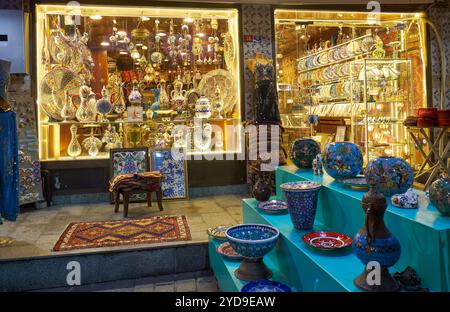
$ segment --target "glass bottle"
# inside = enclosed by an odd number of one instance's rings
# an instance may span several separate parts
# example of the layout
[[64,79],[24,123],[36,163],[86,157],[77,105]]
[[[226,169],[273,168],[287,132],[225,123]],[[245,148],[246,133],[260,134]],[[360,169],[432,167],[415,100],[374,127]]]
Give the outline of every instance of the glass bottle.
[[64,118],[64,122],[65,122],[75,119],[76,109],[74,106],[71,98],[68,91],[66,91],[65,94],[65,100],[64,105],[61,111],[61,117]]
[[75,125],[71,125],[70,129],[71,135],[71,140],[68,146],[67,150],[67,154],[72,157],[75,158],[81,154],[81,146],[77,138],[77,131],[78,127]]
[[122,89],[124,84],[120,82],[119,82],[117,83],[116,84],[117,88],[117,92],[115,100],[113,104],[114,109],[115,111],[118,115],[117,121],[122,121],[123,119],[123,113],[124,113],[126,109],[126,105],[124,99],[123,89]]
[[166,91],[166,85],[164,81],[161,82],[160,90],[159,101],[158,99],[159,106],[161,110],[168,110],[170,107],[170,100],[168,95]]
[[91,94],[91,90],[92,89],[87,86],[84,86],[80,87],[80,96],[81,102],[76,112],[76,116],[79,122],[89,122],[96,121],[96,113],[92,108],[90,102],[91,98],[92,100]]
[[96,108],[97,112],[101,115],[101,121],[104,122],[108,122],[108,118],[107,120],[106,115],[107,114],[111,111],[112,107],[112,105],[108,99],[107,92],[107,91],[104,85],[101,92],[102,96],[102,98],[96,102]]

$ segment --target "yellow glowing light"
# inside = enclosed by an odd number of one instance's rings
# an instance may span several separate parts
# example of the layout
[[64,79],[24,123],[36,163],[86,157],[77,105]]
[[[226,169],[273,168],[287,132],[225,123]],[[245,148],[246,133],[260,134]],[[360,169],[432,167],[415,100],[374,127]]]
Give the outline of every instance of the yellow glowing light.
[[120,36],[126,36],[127,34],[125,31],[121,30],[122,31],[118,31],[117,34]]
[[102,18],[102,16],[100,15],[94,15],[90,16],[90,19],[95,20],[101,20]]
[[131,57],[135,59],[141,58],[140,57],[140,53],[135,49],[131,51]]
[[103,46],[109,46],[110,44],[111,43],[104,41],[106,42],[101,42],[100,45]]
[[194,19],[192,18],[185,18],[184,21],[186,23],[190,23],[194,22]]

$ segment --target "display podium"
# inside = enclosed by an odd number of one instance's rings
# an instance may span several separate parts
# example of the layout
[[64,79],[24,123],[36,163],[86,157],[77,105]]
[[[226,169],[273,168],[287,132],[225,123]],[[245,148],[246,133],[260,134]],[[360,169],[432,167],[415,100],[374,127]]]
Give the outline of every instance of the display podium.
[[[279,229],[280,237],[277,246],[263,258],[268,267],[273,270],[274,275],[272,279],[289,285],[294,291],[360,291],[353,283],[353,279],[360,274],[364,265],[358,260],[351,247],[337,251],[319,251],[304,244],[300,237],[311,231],[301,231],[295,230],[288,214],[276,215],[262,213],[256,207],[257,201],[253,199],[243,199],[243,223],[258,223],[269,224]],[[408,265],[415,269],[422,280],[423,287],[427,287],[432,291],[450,291],[450,218],[442,216],[428,201],[422,191],[416,191],[420,194],[419,209],[404,209],[393,206],[388,198],[388,206],[385,216],[386,225],[400,242],[402,250],[400,259],[390,272],[403,271]],[[323,187],[320,192],[314,230],[327,230],[341,232],[353,237],[364,223],[364,213],[360,203],[365,190],[356,190],[340,184],[326,174],[319,176],[314,175],[312,170],[299,170],[293,166],[281,166],[276,170],[276,199],[283,199],[284,197],[279,187],[283,182],[310,180],[321,183]],[[234,271],[239,265],[239,261],[229,261],[217,253],[215,249],[220,243],[211,239],[209,246],[210,263],[222,291],[239,291],[247,282],[239,280],[234,276]]]

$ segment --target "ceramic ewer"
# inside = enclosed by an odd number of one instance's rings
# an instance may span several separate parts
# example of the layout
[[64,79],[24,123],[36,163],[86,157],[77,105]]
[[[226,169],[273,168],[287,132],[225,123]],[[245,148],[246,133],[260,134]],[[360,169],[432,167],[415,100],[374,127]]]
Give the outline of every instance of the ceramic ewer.
[[446,216],[450,216],[450,178],[439,178],[431,184],[428,194],[429,198],[431,202],[438,210],[442,215]]
[[322,152],[323,170],[329,175],[338,180],[341,179],[356,177],[361,172],[363,164],[363,157],[359,147],[355,144],[350,142],[333,142],[326,144]]
[[294,226],[298,230],[309,230],[313,228],[314,221],[317,209],[318,195],[321,188],[321,184],[310,181],[299,181],[295,182],[289,182],[281,184],[280,187],[285,196],[290,216]]
[[268,201],[271,195],[271,187],[265,182],[263,177],[262,175],[258,175],[257,180],[254,186],[252,191],[253,195],[258,202],[263,202]]
[[302,169],[308,168],[312,168],[312,163],[316,155],[320,153],[320,144],[314,140],[309,138],[301,138],[296,140],[291,144],[290,151],[290,157],[295,166]]
[[404,159],[388,156],[384,156],[371,160],[368,164],[365,170],[366,179],[369,185],[375,185],[380,192],[386,196],[392,196],[392,195],[406,192],[413,184],[413,169]]
[[267,267],[263,261],[263,257],[275,247],[279,236],[279,230],[272,226],[263,224],[242,224],[228,228],[225,233],[228,241],[234,250],[244,258],[239,267],[234,273],[236,277],[242,280],[253,281],[264,279],[269,279],[272,275],[272,271]]
[[[370,190],[364,194],[362,201],[362,206],[365,212],[365,224],[354,237],[352,246],[353,250],[356,255],[364,265],[364,271],[354,280],[354,284],[361,289],[368,291],[397,291],[399,287],[396,282],[387,269],[392,266],[399,260],[401,253],[401,247],[399,242],[390,232],[387,228],[384,222],[384,213],[387,207],[387,202],[385,196],[379,192],[375,185],[372,185]],[[380,271],[379,275],[379,283],[372,283],[373,279],[377,277],[377,272],[372,272],[372,270],[376,270],[378,267]]]

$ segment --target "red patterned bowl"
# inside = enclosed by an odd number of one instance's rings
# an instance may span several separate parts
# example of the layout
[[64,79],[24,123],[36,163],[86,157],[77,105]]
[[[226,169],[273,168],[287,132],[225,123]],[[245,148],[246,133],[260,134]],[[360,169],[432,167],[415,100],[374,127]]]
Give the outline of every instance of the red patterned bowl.
[[429,108],[419,108],[418,111],[418,117],[429,118],[436,119],[437,117],[437,108],[433,108],[427,107]]
[[450,118],[450,109],[444,109],[442,110],[438,110],[437,112],[438,120],[449,120]]

